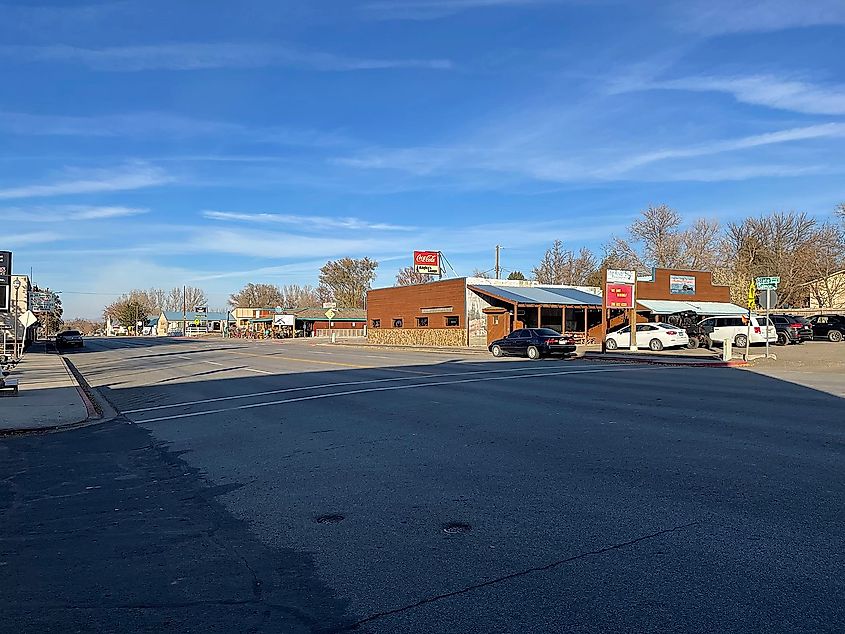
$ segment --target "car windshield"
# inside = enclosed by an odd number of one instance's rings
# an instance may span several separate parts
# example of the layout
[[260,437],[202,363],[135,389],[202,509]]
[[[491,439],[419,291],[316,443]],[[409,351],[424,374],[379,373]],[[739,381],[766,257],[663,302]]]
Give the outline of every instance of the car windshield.
[[63,333],[63,336],[80,336],[80,335],[79,331],[71,330],[72,331],[67,331]]
[[559,337],[560,333],[554,330],[547,328],[538,328],[540,329],[535,329],[535,333],[541,336]]
[[658,326],[665,329],[678,329],[678,327],[667,323],[658,323],[657,326]]

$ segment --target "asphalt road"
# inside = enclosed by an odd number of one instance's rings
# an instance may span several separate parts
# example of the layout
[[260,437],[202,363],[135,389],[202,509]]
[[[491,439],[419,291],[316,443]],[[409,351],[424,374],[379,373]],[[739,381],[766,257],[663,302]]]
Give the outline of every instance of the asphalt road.
[[826,375],[824,390],[745,370],[589,363],[582,360],[494,360],[485,356],[401,352],[296,343],[197,342],[92,339],[84,351],[67,354],[80,371],[123,414],[115,421],[67,433],[0,439],[0,587],[5,608],[0,631],[373,632],[748,632],[845,632],[845,431],[845,402],[839,397],[845,374]]

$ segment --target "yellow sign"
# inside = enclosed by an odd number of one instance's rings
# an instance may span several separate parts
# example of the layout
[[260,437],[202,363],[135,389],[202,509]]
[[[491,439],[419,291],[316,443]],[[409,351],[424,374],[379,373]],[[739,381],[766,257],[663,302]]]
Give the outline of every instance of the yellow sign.
[[330,309],[325,312],[326,317],[330,320],[332,320],[336,314],[336,312],[332,309]]
[[756,290],[754,281],[751,281],[749,286],[748,295],[748,309],[753,310],[756,305]]
[[195,318],[194,322],[193,322],[195,326],[199,326],[200,325],[200,321],[199,318]]

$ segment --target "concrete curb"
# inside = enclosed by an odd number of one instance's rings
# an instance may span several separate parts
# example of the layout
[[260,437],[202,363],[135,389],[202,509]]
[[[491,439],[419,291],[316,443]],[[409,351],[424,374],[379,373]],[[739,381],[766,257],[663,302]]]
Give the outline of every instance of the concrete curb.
[[89,420],[102,417],[83,387],[74,371],[75,369],[66,357],[60,356],[66,371],[68,375],[74,384],[87,410],[87,418],[75,424],[80,424]]
[[686,360],[680,357],[676,360],[672,359],[657,359],[645,357],[638,358],[636,355],[627,355],[592,353],[588,353],[578,358],[593,361],[602,361],[614,363],[634,363],[680,367],[742,367],[748,365],[748,361],[740,360],[723,361],[718,359],[708,360],[704,359]]

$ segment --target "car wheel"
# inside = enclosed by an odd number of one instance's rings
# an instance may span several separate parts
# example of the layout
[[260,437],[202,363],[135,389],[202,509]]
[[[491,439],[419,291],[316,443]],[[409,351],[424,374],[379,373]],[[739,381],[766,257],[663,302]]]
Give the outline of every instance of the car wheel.
[[699,347],[700,343],[698,338],[696,337],[690,337],[687,346],[688,349],[696,349]]
[[503,356],[503,352],[500,346],[496,345],[495,345],[491,347],[491,352],[494,357],[501,357]]
[[606,340],[606,349],[609,350],[616,350],[618,346],[617,342],[613,339],[611,338]]
[[535,346],[529,346],[527,349],[527,355],[529,359],[536,360],[540,358],[540,353],[539,349]]
[[734,343],[735,347],[741,348],[745,348],[748,344],[748,340],[747,335],[741,334],[736,336]]
[[777,345],[782,346],[786,346],[789,342],[789,340],[787,336],[784,332],[780,332],[778,333],[777,334]]
[[652,339],[649,343],[649,348],[653,351],[659,351],[663,350],[663,346],[662,342],[658,339],[654,338],[656,339]]
[[841,342],[843,339],[843,335],[841,331],[837,330],[832,330],[828,332],[828,337],[831,342]]

